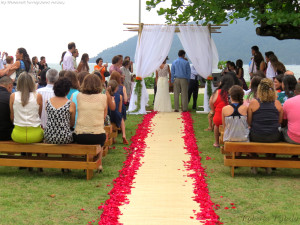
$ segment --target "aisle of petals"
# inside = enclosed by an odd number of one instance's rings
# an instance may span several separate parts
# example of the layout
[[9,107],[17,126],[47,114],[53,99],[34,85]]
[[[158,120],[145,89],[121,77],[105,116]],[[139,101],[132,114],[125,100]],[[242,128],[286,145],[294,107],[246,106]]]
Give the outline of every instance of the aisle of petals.
[[194,195],[195,193],[194,201],[200,204],[201,212],[195,212],[196,219],[201,221],[205,224],[208,225],[223,224],[219,220],[219,216],[215,212],[213,208],[214,204],[211,200],[207,186],[205,177],[207,177],[205,170],[202,166],[201,161],[201,157],[199,154],[197,143],[193,126],[193,120],[189,112],[183,112],[182,117],[184,125],[183,137],[185,145],[185,148],[190,156],[190,160],[184,163],[185,167],[190,173],[188,176],[194,179],[193,186],[194,184]]
[[121,213],[120,206],[130,203],[127,197],[131,192],[131,190],[133,183],[133,181],[138,170],[142,164],[141,160],[144,156],[146,145],[145,140],[151,131],[151,122],[153,118],[156,114],[156,112],[152,112],[152,113],[145,115],[142,123],[138,125],[136,135],[131,138],[132,143],[129,148],[124,148],[127,152],[127,158],[123,166],[122,170],[119,171],[119,177],[113,180],[114,185],[113,189],[109,192],[110,198],[102,205],[97,208],[104,211],[103,212],[100,219],[98,223],[100,225],[114,225],[119,224],[118,220]]

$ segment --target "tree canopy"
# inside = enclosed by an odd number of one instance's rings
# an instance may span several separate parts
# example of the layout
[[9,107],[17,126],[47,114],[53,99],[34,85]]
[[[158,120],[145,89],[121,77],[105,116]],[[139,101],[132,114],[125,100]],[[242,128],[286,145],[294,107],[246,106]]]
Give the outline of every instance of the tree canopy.
[[[241,18],[248,20],[251,18],[260,26],[256,28],[257,35],[264,36],[273,36],[280,40],[287,39],[300,39],[300,1],[296,0],[171,0],[171,5],[165,8],[161,8],[157,11],[159,15],[164,15],[166,19],[167,23],[177,23],[179,24],[191,22],[193,21],[197,23],[201,22],[205,25],[209,23],[220,24],[226,22],[232,23]],[[146,2],[148,10],[154,9],[161,3],[167,0],[150,0]]]

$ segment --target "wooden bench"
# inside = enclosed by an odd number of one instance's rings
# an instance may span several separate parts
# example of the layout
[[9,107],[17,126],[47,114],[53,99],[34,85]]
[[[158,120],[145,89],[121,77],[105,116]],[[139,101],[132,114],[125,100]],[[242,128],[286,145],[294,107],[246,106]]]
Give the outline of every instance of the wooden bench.
[[[86,170],[86,175],[88,181],[93,177],[93,170],[97,170],[102,164],[102,148],[97,145],[85,145],[73,144],[59,145],[39,143],[33,144],[21,144],[10,141],[6,141],[4,142],[0,142],[0,166],[23,167],[51,168],[72,169],[79,169]],[[20,156],[21,151],[22,152],[34,154],[48,154],[48,157],[44,156],[33,155],[29,156]],[[68,155],[68,157],[62,156],[63,155]]]
[[[300,145],[289,144],[285,142],[275,143],[268,143],[246,142],[224,142],[224,149],[222,153],[224,153],[224,166],[231,166],[231,174],[234,178],[234,167],[259,167],[282,168],[300,168],[300,159],[296,158],[291,158],[291,155],[300,155]],[[264,155],[268,153],[276,154],[276,157],[267,157]],[[251,157],[248,153],[255,153],[262,157]],[[237,153],[242,153],[242,156],[237,156]]]

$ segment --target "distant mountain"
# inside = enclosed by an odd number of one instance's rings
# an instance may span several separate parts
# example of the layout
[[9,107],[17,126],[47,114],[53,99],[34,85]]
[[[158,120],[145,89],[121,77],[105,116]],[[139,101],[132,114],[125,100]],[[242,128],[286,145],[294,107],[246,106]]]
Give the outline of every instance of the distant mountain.
[[[264,56],[265,51],[273,51],[282,62],[287,65],[293,65],[295,64],[300,65],[300,40],[286,40],[280,41],[272,37],[261,37],[256,35],[255,30],[255,26],[252,21],[246,21],[241,19],[235,24],[231,24],[226,27],[221,27],[221,34],[211,34],[216,44],[218,51],[220,60],[229,60],[234,62],[238,59],[242,59],[245,65],[249,63],[251,55],[251,46],[255,45],[259,46],[260,50]],[[111,62],[113,56],[121,54],[125,56],[129,55],[133,61],[136,48],[137,40],[137,35],[125,41],[100,53],[95,57],[90,59],[90,63],[95,62],[96,58],[100,57],[104,58],[104,62]],[[172,46],[169,55],[169,63],[176,59],[178,50],[183,48],[177,35],[175,34]]]

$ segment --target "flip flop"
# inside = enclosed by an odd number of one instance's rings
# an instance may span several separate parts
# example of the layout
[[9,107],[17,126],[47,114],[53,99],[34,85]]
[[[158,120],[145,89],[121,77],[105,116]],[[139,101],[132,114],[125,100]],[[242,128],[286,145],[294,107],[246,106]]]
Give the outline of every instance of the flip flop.
[[206,129],[203,130],[205,131],[212,131],[212,129],[208,128]]
[[213,147],[218,148],[220,148],[220,146],[215,144],[213,144]]

